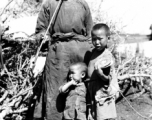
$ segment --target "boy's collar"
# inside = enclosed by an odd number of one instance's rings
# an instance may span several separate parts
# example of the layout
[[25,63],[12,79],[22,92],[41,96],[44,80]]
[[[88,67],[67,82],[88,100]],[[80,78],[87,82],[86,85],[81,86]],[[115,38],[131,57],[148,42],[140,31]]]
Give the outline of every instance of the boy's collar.
[[106,46],[103,50],[99,51],[95,48],[95,51],[102,54],[107,48]]

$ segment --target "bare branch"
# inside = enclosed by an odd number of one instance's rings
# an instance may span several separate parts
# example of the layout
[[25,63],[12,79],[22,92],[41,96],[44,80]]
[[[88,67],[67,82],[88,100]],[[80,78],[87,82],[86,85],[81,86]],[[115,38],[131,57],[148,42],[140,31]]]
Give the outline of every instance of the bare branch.
[[5,7],[3,9],[0,15],[1,17],[7,7],[14,1],[12,0],[10,1],[9,1]]

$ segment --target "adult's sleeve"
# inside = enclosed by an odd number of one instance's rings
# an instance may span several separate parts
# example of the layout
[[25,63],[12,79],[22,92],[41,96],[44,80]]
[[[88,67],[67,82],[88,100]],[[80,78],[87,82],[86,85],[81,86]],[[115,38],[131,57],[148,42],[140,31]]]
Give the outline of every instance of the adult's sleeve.
[[89,37],[91,36],[91,32],[93,24],[93,22],[91,12],[89,7],[87,3],[85,1],[84,5],[86,10],[86,14],[84,24],[86,28],[86,36],[90,36]]
[[[50,18],[50,10],[51,4],[50,6],[49,0],[45,0],[45,1],[42,5],[42,7],[38,15],[37,23],[35,32],[36,34],[40,34],[44,35],[46,31],[49,24]],[[50,35],[50,33],[47,33],[47,35]]]

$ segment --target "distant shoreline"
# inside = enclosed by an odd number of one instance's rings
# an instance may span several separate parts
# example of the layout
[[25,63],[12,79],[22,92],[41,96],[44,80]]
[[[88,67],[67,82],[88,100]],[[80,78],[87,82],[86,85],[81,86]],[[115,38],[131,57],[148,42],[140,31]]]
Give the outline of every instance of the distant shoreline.
[[119,35],[123,38],[125,38],[127,44],[128,43],[133,43],[140,42],[151,41],[152,39],[152,35],[147,35],[133,34],[121,34]]

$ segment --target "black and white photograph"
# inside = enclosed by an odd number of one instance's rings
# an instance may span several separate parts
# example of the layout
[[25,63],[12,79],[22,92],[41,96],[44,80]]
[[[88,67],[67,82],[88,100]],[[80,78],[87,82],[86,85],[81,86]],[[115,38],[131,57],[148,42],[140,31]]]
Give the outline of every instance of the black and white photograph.
[[152,33],[152,0],[0,0],[0,120],[152,120]]

